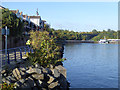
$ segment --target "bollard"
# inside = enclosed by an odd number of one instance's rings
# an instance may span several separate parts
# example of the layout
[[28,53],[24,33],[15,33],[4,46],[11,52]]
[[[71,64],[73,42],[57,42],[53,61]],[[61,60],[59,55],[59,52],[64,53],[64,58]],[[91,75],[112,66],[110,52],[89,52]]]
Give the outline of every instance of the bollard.
[[9,52],[7,50],[8,60],[8,64],[10,64],[9,56]]
[[14,48],[14,56],[16,62],[16,50]]

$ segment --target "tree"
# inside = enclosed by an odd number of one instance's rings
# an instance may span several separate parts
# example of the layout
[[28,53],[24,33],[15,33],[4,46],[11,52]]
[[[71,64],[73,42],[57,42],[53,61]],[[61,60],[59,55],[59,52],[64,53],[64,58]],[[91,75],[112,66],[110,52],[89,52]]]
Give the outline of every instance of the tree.
[[9,11],[9,9],[2,9],[2,28],[5,28],[6,25],[10,30],[10,36],[17,36],[22,34],[23,26],[24,28],[23,22],[21,22],[20,18],[17,17],[16,14],[12,13],[14,12]]

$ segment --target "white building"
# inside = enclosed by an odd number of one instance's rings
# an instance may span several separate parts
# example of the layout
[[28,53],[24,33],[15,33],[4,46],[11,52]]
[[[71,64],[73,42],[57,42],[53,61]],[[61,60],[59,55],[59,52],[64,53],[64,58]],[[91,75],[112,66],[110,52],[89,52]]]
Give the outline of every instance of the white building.
[[40,26],[41,18],[40,16],[30,16],[30,21],[34,23],[35,25]]

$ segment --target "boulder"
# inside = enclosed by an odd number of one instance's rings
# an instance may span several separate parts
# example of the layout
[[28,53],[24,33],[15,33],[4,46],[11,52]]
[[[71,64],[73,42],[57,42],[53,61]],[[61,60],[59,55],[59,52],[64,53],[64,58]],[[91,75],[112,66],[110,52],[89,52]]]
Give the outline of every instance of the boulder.
[[55,77],[57,78],[60,77],[60,74],[58,70],[56,69],[51,69],[52,73],[54,76]]
[[48,68],[42,68],[42,72],[45,73],[52,75],[52,71]]
[[1,74],[3,74],[7,71],[5,70],[3,70],[2,69]]
[[55,70],[56,68],[66,79],[66,70],[63,66],[59,65],[60,66],[55,66]]
[[51,63],[49,66],[50,69],[53,69],[53,65]]
[[47,76],[49,77],[49,81],[47,82],[48,84],[52,83],[55,79],[52,75],[51,77],[49,74]]
[[15,86],[20,87],[23,85],[24,85],[25,79],[22,79],[14,83]]
[[28,82],[25,82],[21,87],[21,89],[24,89],[27,90],[25,89],[30,90],[31,87],[30,86]]
[[26,68],[22,67],[19,69],[22,70],[24,73],[26,70]]
[[43,87],[41,86],[42,82],[41,80],[37,80],[36,83],[38,88]]
[[12,83],[13,83],[17,80],[11,76],[9,76],[5,78]]
[[30,69],[26,71],[26,73],[31,74],[41,74],[41,69],[35,68],[30,68]]
[[56,82],[54,82],[49,85],[48,88],[52,89],[58,86],[59,85],[58,81]]
[[22,79],[21,78],[21,75],[19,70],[17,69],[19,68],[15,68],[12,73],[13,73],[14,77],[18,80]]
[[32,87],[36,86],[36,84],[32,78],[31,77],[27,77],[29,78],[26,78],[26,82],[28,82],[31,88]]
[[37,62],[35,65],[36,68],[40,68],[40,66]]
[[35,79],[39,80],[43,80],[44,78],[44,74],[32,74],[32,77]]

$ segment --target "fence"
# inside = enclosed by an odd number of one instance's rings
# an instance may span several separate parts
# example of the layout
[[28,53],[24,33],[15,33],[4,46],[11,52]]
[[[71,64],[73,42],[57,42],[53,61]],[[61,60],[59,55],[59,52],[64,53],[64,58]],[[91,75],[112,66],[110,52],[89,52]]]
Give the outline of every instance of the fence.
[[[7,61],[6,61],[5,48],[4,50],[0,50],[0,56],[1,60],[0,61],[0,65],[2,65],[9,64],[13,62],[18,60],[22,60],[23,58],[23,56],[25,56],[27,52],[33,52],[33,51],[30,47],[26,46],[22,46],[20,47],[7,49]],[[1,64],[1,63],[2,63],[3,64]]]

